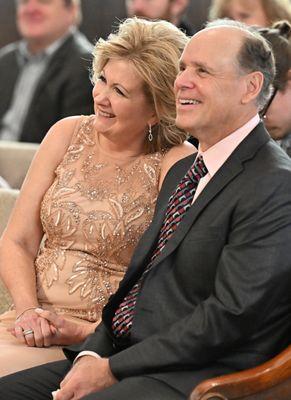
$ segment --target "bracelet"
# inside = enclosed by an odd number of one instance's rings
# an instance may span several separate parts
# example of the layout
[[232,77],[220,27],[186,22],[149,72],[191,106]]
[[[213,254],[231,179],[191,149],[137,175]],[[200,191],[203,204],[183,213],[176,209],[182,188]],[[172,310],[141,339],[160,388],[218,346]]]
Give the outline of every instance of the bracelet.
[[34,310],[40,307],[30,307],[28,308],[27,308],[18,315],[16,316],[16,320],[17,320],[26,312],[30,310]]

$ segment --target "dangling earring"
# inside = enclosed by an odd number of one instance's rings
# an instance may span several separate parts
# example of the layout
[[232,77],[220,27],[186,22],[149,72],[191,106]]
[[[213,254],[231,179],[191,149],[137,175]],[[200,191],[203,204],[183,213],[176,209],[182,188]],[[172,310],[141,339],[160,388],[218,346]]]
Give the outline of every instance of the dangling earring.
[[153,138],[152,129],[151,125],[149,123],[148,136],[148,141],[151,142],[152,142]]

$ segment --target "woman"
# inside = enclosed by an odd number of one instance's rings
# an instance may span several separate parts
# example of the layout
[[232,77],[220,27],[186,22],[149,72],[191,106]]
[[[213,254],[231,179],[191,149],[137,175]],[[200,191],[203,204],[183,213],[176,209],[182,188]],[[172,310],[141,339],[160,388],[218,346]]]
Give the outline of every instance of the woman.
[[266,126],[271,135],[289,156],[291,157],[291,75],[291,25],[286,21],[279,21],[272,26],[272,28],[262,28],[258,31],[267,39],[271,46],[275,57],[276,67],[276,74],[274,84],[274,90],[273,95],[261,114],[262,114]]
[[[194,152],[195,148],[185,141],[187,134],[175,127],[175,101],[173,91],[173,83],[178,70],[178,59],[188,38],[178,29],[168,22],[150,22],[134,18],[126,20],[120,27],[117,34],[110,35],[107,41],[100,40],[95,46],[93,66],[93,94],[95,115],[91,116],[66,118],[55,124],[49,131],[33,161],[9,224],[2,237],[0,251],[1,275],[12,296],[15,309],[1,316],[0,366],[2,375],[43,363],[64,358],[61,349],[55,345],[74,343],[82,340],[93,331],[100,318],[101,311],[108,298],[117,288],[119,282],[123,276],[137,242],[151,221],[159,188],[169,168],[178,160]],[[52,311],[61,322],[54,325],[38,313],[38,307]],[[10,324],[14,324],[11,333],[5,330]]]
[[263,27],[270,26],[275,22],[279,20],[285,19],[291,22],[291,5],[289,0],[213,0],[209,12],[209,18],[212,20],[219,18],[228,18],[240,21],[245,23],[248,25],[255,25]]

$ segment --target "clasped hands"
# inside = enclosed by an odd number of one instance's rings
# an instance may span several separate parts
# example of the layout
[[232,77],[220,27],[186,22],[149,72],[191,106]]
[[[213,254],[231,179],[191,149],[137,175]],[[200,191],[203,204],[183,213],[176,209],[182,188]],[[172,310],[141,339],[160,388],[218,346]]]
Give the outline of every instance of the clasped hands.
[[[92,324],[79,324],[72,322],[57,314],[46,310],[36,308],[25,311],[15,322],[15,326],[9,330],[13,335],[21,341],[29,346],[44,347],[48,347],[52,345],[67,345],[79,342],[83,340],[93,331]],[[61,383],[60,388],[55,395],[53,399],[60,400],[78,400],[88,394],[102,390],[116,383],[117,381],[111,372],[108,359],[99,357],[97,358],[90,356],[82,356],[77,361]]]
[[80,324],[67,320],[62,316],[47,310],[43,310],[39,308],[30,309],[23,313],[21,317],[17,318],[13,327],[9,329],[10,333],[23,343],[31,347],[48,347],[52,345],[68,345],[80,342],[86,338],[94,329],[93,324]]

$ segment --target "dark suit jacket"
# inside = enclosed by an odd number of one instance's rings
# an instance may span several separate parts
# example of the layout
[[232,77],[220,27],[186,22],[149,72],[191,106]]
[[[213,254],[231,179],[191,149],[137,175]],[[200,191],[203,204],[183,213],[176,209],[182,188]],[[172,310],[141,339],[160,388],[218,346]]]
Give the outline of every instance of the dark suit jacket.
[[[41,78],[36,90],[23,125],[20,141],[31,142],[40,142],[43,138],[52,124],[64,117],[73,115],[86,114],[91,114],[93,111],[92,88],[89,77],[89,69],[91,65],[92,53],[92,46],[85,37],[80,32],[76,32],[69,36],[63,44],[52,57],[46,70]],[[0,50],[0,122],[10,106],[12,99],[14,88],[19,72],[19,65],[17,59],[17,53],[18,43],[13,43]]]
[[136,249],[129,268],[117,292],[111,299],[103,311],[103,321],[92,335],[80,346],[65,350],[67,356],[72,360],[78,351],[86,349],[95,351],[103,356],[109,357],[113,374],[119,379],[140,375],[148,375],[164,381],[188,395],[195,382],[212,375],[214,370],[233,371],[253,366],[268,359],[289,343],[291,322],[291,251],[291,161],[269,136],[261,123],[241,143],[211,180],[189,210],[163,251],[155,260],[152,268],[144,282],[137,302],[130,342],[116,340],[112,337],[111,320],[117,306],[142,273],[153,251],[165,213],[168,198],[193,162],[194,156],[187,157],[174,165],[167,175],[160,193],[153,222],[144,235]]

